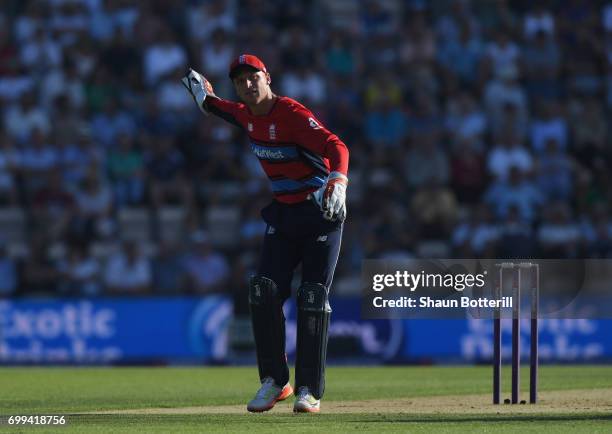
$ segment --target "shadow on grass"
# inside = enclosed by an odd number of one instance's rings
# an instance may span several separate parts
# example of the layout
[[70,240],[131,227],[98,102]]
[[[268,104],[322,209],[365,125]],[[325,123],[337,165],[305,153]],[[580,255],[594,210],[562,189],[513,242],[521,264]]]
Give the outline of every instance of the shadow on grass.
[[376,419],[347,419],[346,422],[375,423],[454,423],[495,422],[505,423],[508,422],[568,422],[591,421],[612,421],[612,413],[607,414],[545,415],[541,414],[527,415],[492,415],[488,414],[476,415],[472,415],[461,417],[457,416],[433,415],[430,417],[423,417],[423,415],[417,415],[413,416],[407,415],[393,415],[392,417]]
[[559,415],[541,414],[502,415],[498,414],[478,414],[461,416],[455,415],[434,414],[430,415],[422,414],[413,415],[399,414],[335,414],[301,415],[269,413],[270,414],[197,414],[136,415],[124,414],[73,414],[65,415],[70,424],[124,423],[129,425],[159,423],[167,424],[182,423],[202,423],[206,424],[225,423],[282,424],[334,422],[375,424],[380,423],[452,423],[497,422],[501,423],[514,422],[547,422],[612,421],[612,413],[561,414]]

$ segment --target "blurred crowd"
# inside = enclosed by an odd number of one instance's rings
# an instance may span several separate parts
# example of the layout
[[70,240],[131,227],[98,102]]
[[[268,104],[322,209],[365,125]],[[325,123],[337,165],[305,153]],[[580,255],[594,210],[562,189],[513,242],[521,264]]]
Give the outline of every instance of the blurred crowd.
[[255,269],[264,227],[258,212],[271,198],[268,183],[249,147],[244,133],[211,116],[203,117],[178,81],[189,65],[206,75],[220,97],[236,99],[226,70],[233,57],[244,52],[261,56],[270,71],[274,92],[299,99],[348,144],[351,154],[348,217],[334,292],[358,292],[361,262],[364,258],[459,257],[543,257],[547,258],[612,257],[612,141],[610,137],[612,106],[612,3],[588,0],[515,1],[501,0],[316,0],[312,1],[230,0],[3,0],[0,18],[0,296],[31,294],[74,295],[244,293],[247,278]]

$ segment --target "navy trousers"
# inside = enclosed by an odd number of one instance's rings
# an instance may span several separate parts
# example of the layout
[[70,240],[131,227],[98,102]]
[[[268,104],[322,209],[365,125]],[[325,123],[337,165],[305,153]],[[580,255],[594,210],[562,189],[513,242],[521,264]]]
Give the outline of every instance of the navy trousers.
[[[260,378],[272,377],[278,385],[282,386],[289,381],[289,371],[286,361],[284,340],[285,332],[284,316],[282,314],[282,303],[290,297],[292,292],[291,284],[295,270],[301,263],[302,269],[302,283],[321,284],[329,290],[331,285],[340,250],[343,225],[342,221],[331,222],[323,218],[321,210],[311,199],[297,204],[285,204],[275,201],[262,210],[262,216],[267,224],[258,275],[273,280],[277,288],[278,305],[274,308],[280,310],[266,320],[261,319],[257,321],[259,330],[254,330],[258,354]],[[300,371],[300,380],[306,384],[295,384],[296,388],[305,385],[320,385],[321,395],[324,384],[325,349],[327,344],[327,327],[324,327],[323,335],[319,337],[323,349],[321,354],[310,354],[306,352],[306,357],[313,360],[302,360],[301,366],[309,367]],[[270,329],[280,332],[280,339],[269,340]]]
[[324,285],[329,289],[331,285],[340,250],[343,224],[339,222],[331,222],[323,218],[321,210],[311,199],[297,204],[285,204],[275,201],[262,210],[262,215],[267,225],[258,273],[273,280],[277,285],[283,301],[291,296],[291,283],[295,269],[301,262],[302,268],[302,282],[319,283]]

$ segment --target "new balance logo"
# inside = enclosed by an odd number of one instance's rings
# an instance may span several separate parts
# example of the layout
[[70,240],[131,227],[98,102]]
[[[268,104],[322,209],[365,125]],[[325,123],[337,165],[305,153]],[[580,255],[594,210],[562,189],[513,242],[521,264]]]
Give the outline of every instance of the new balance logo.
[[275,228],[272,226],[268,226],[267,233],[269,235],[271,235],[275,233]]
[[269,127],[269,136],[270,140],[276,140],[276,128],[275,124],[271,124]]
[[319,242],[326,242],[328,237],[326,236],[328,235],[322,235],[318,237],[316,241]]

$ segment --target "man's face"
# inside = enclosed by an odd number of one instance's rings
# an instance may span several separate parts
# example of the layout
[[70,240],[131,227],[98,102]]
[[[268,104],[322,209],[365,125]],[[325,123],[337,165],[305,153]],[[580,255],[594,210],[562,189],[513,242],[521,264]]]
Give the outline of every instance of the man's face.
[[266,98],[269,92],[269,75],[265,72],[256,70],[252,68],[243,68],[234,76],[233,80],[234,86],[238,95],[242,101],[249,105],[256,105]]

